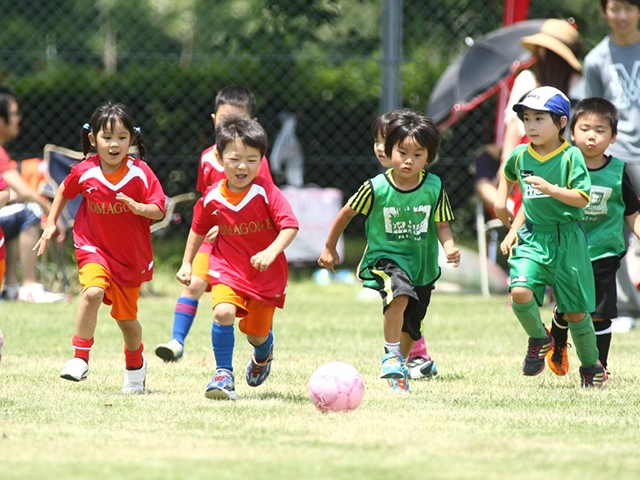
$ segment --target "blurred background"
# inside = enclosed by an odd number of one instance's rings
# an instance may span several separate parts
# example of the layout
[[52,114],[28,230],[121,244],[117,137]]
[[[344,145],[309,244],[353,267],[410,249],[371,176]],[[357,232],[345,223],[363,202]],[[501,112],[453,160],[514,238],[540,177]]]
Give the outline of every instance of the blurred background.
[[[129,104],[149,147],[148,159],[169,196],[195,190],[199,153],[215,141],[211,119],[216,91],[225,86],[242,83],[256,94],[259,121],[267,128],[272,146],[283,127],[298,148],[297,160],[289,165],[289,175],[272,163],[277,182],[334,187],[349,196],[368,177],[380,169],[372,152],[370,121],[389,105],[409,107],[426,113],[432,88],[444,70],[474,39],[502,26],[505,12],[502,0],[143,0],[1,0],[0,5],[0,82],[10,84],[17,92],[23,118],[20,138],[5,146],[16,161],[40,156],[47,142],[79,150],[80,128],[97,106],[108,99]],[[472,245],[476,240],[472,159],[480,146],[493,140],[497,101],[492,97],[445,132],[440,157],[432,169],[443,178],[457,217],[453,227],[459,242]],[[574,18],[584,42],[585,54],[606,34],[606,25],[599,15],[598,2],[591,0],[530,0],[527,18]],[[167,231],[166,235],[185,235],[190,221],[186,217],[181,224]],[[346,234],[361,237],[362,224],[355,221]]]

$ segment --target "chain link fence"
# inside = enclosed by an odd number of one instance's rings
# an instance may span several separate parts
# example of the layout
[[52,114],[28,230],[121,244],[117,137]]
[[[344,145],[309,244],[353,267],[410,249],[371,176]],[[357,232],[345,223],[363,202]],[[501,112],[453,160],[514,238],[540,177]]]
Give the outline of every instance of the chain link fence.
[[[371,120],[380,112],[381,84],[381,0],[215,0],[90,0],[4,0],[0,2],[0,80],[15,87],[24,117],[19,138],[5,146],[16,160],[41,156],[44,145],[48,143],[79,149],[80,128],[97,106],[108,99],[129,104],[149,146],[148,159],[170,196],[195,189],[199,153],[215,141],[211,118],[216,92],[226,85],[243,84],[252,89],[257,97],[259,121],[266,127],[273,145],[286,114],[294,114],[297,121],[296,132],[304,153],[304,183],[340,188],[347,196],[366,178],[378,172],[369,131]],[[402,3],[402,57],[400,65],[403,106],[425,112],[433,85],[450,62],[465,49],[465,38],[475,38],[502,26],[502,2],[494,0],[407,0]],[[474,153],[483,143],[492,141],[496,103],[490,99],[445,133],[439,161],[433,168],[444,180],[458,218],[454,226],[457,236],[473,240],[473,180],[468,166]],[[588,50],[606,33],[604,22],[598,17],[598,3],[586,0],[531,0],[528,18],[575,17]],[[356,222],[347,232],[355,233],[362,227]],[[283,182],[283,172],[274,172],[276,178]]]

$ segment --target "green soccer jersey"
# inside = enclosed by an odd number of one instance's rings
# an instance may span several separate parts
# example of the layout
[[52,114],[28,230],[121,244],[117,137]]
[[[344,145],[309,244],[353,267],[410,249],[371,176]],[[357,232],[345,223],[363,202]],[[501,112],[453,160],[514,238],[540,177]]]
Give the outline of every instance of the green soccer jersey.
[[366,236],[368,244],[359,268],[359,277],[365,281],[365,286],[373,286],[369,268],[375,266],[380,259],[389,259],[405,271],[415,286],[424,286],[436,281],[440,274],[438,262],[438,238],[435,223],[453,220],[452,210],[440,178],[431,173],[424,173],[418,186],[410,191],[401,191],[395,187],[391,173],[392,169],[364,183],[348,202],[349,206],[359,213],[367,216],[365,223]]
[[621,256],[626,250],[624,231],[625,202],[623,196],[623,184],[624,162],[616,158],[611,158],[600,168],[589,171],[592,184],[589,204],[585,209],[585,216],[582,223],[588,236],[589,252],[591,261],[613,256]]
[[522,200],[527,220],[535,225],[548,226],[566,223],[583,219],[585,209],[568,205],[542,193],[522,180],[529,176],[538,176],[550,183],[562,187],[579,191],[588,200],[591,183],[584,159],[579,149],[570,145],[564,138],[562,144],[554,151],[544,156],[539,155],[530,144],[520,145],[514,149],[505,165],[503,173],[506,179],[511,182],[518,181],[522,192]]

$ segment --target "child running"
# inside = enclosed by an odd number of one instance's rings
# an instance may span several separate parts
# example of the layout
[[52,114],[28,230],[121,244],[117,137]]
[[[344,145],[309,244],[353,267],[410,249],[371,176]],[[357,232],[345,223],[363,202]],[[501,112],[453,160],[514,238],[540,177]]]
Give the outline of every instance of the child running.
[[261,385],[269,377],[273,357],[274,337],[271,330],[275,308],[282,308],[285,300],[288,277],[287,261],[283,252],[296,236],[299,224],[289,204],[280,190],[271,182],[257,175],[268,145],[266,132],[259,124],[243,115],[224,115],[216,129],[216,157],[223,167],[226,178],[212,185],[195,204],[193,222],[187,241],[182,265],[177,274],[178,280],[187,286],[191,283],[194,257],[209,231],[216,225],[219,229],[209,260],[209,278],[212,285],[213,312],[212,343],[217,368],[214,378],[206,385],[205,396],[211,399],[237,399],[232,363],[234,348],[234,325],[236,317],[240,317],[239,327],[253,348],[246,370],[245,378],[248,385],[254,387]]
[[[430,378],[438,374],[436,364],[427,351],[427,346],[422,333],[420,339],[415,342],[406,362],[409,378],[414,379]],[[392,167],[391,160],[385,155],[385,138],[387,125],[394,112],[392,111],[379,116],[372,122],[371,131],[374,141],[374,152],[382,167],[388,169]]]
[[[588,236],[588,249],[595,281],[595,309],[591,314],[595,331],[600,363],[607,370],[612,334],[612,319],[617,317],[617,294],[616,275],[626,251],[624,224],[640,239],[640,204],[624,162],[617,158],[605,154],[606,149],[615,142],[617,133],[618,113],[614,105],[604,98],[592,97],[582,101],[576,106],[570,126],[572,140],[583,154],[592,184],[589,204],[585,209],[585,215],[582,224]],[[550,333],[554,339],[554,345],[547,354],[547,364],[556,375],[565,375],[569,369],[567,350],[567,336],[568,324],[560,310],[555,309]]]
[[[77,382],[86,380],[89,369],[89,355],[93,345],[99,307],[102,303],[112,306],[111,315],[116,321],[124,338],[125,371],[122,389],[123,393],[144,393],[147,365],[147,361],[143,353],[142,329],[138,319],[138,301],[141,284],[152,279],[153,265],[150,225],[152,221],[164,218],[166,198],[158,179],[144,160],[146,151],[140,128],[136,127],[130,110],[124,105],[109,102],[96,109],[89,122],[83,126],[82,136],[84,159],[73,167],[58,189],[42,235],[34,248],[40,256],[56,232],[56,223],[67,202],[81,194],[83,198],[75,219],[73,233],[80,280],[83,290],[76,318],[75,334],[72,340],[76,355],[65,364],[60,374],[61,378]],[[140,160],[127,153],[133,144],[137,145]],[[92,147],[97,150],[97,154],[86,157]]]
[[382,357],[381,378],[386,379],[392,392],[409,392],[408,370],[404,360],[409,354],[415,341],[421,338],[421,324],[429,306],[432,291],[440,273],[438,262],[438,239],[444,248],[448,262],[457,267],[460,261],[460,251],[455,245],[449,222],[454,216],[441,181],[437,176],[424,170],[436,157],[441,137],[436,125],[428,118],[409,110],[393,112],[386,127],[385,154],[390,160],[392,168],[365,182],[340,211],[329,232],[324,249],[318,261],[319,265],[332,271],[340,261],[336,248],[339,237],[353,218],[359,214],[366,215],[365,232],[368,245],[360,264],[358,274],[365,286],[378,291],[382,297],[384,321],[383,325],[385,353]]
[[[600,387],[606,379],[606,372],[599,362],[595,334],[590,312],[594,311],[595,287],[589,259],[586,236],[579,223],[584,215],[584,208],[588,204],[591,183],[584,159],[579,149],[570,145],[561,135],[569,119],[570,101],[559,89],[546,86],[534,89],[513,108],[523,120],[530,143],[516,146],[505,164],[495,205],[496,214],[510,230],[500,247],[506,253],[517,237],[517,244],[512,248],[509,260],[511,282],[510,289],[514,313],[529,337],[528,348],[522,369],[524,375],[535,376],[544,370],[546,353],[553,347],[553,338],[546,329],[541,319],[539,307],[543,302],[546,285],[552,286],[559,311],[565,313],[581,365],[580,370],[582,387]],[[523,210],[511,225],[512,217],[506,206],[508,194],[517,181],[523,193]]]
[[[185,342],[196,315],[199,301],[204,292],[211,289],[209,282],[209,257],[213,244],[205,239],[194,260],[192,276],[190,284],[184,287],[175,305],[171,340],[156,347],[155,354],[166,362],[178,361],[183,355]],[[216,96],[214,112],[211,116],[215,127],[225,115],[234,114],[244,115],[255,120],[256,104],[254,95],[248,88],[241,86],[229,86],[221,89]],[[203,194],[208,187],[225,178],[223,167],[216,156],[216,144],[203,151],[200,158],[197,185],[197,191]],[[272,178],[269,168],[269,164],[265,157],[261,163],[257,175],[271,182]]]

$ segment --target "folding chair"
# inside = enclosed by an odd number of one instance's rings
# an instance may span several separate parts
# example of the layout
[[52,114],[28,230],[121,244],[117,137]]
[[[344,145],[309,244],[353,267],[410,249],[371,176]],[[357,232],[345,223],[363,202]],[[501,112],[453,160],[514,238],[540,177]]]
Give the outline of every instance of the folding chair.
[[[481,294],[485,297],[490,297],[489,278],[489,261],[495,262],[497,257],[498,239],[498,229],[503,226],[502,222],[496,218],[486,221],[482,201],[478,200],[476,203],[476,220],[477,238],[479,257]],[[487,235],[489,235],[489,241],[487,244]]]

